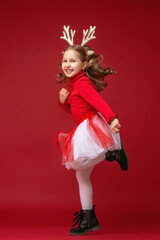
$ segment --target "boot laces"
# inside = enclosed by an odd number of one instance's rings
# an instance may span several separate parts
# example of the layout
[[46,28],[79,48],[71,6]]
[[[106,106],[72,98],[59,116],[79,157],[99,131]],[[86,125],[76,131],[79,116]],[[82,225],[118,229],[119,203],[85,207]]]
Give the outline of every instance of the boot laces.
[[75,220],[75,222],[72,227],[72,228],[75,227],[79,222],[79,227],[83,228],[87,227],[85,226],[90,224],[88,220],[89,220],[89,211],[81,211],[79,212],[81,213],[77,212],[73,215],[76,216],[73,220],[73,223]]
[[81,223],[82,218],[81,213],[77,212],[73,214],[75,215],[73,216],[77,216],[73,219],[73,223],[75,220],[75,222],[72,227],[75,227],[80,221]]
[[106,159],[110,162],[114,160],[120,161],[121,157],[121,150],[115,150],[113,151],[108,151],[106,154]]

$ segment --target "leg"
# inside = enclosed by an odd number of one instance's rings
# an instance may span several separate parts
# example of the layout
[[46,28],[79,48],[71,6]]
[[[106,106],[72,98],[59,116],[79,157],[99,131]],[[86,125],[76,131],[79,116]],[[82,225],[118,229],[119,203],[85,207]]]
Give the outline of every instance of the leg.
[[[96,217],[92,198],[93,198],[93,192],[91,183],[90,179],[90,175],[92,171],[93,167],[85,169],[76,171],[76,176],[79,186],[80,202],[81,200],[82,210],[81,208],[80,212],[81,213],[77,212],[73,215],[77,216],[74,219],[75,222],[72,227],[70,231],[70,235],[83,235],[90,231],[95,231],[101,228]],[[77,223],[79,225],[76,227]]]
[[83,210],[89,209],[88,210],[92,209],[93,205],[93,192],[92,185],[90,180],[90,176],[93,169],[93,167],[92,167],[90,168],[89,168],[81,170],[77,170],[76,172],[76,176],[79,186],[79,192],[81,204]]

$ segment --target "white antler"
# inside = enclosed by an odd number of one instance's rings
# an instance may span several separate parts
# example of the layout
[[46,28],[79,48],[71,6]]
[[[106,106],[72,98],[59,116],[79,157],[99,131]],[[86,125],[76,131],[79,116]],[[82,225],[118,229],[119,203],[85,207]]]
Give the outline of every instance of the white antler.
[[92,27],[91,25],[90,28],[89,33],[87,28],[86,32],[84,29],[83,32],[83,39],[81,45],[82,46],[83,46],[89,41],[92,39],[95,39],[96,37],[92,35],[94,35],[96,26]]
[[69,44],[69,45],[73,45],[73,38],[76,31],[74,29],[74,32],[71,28],[71,38],[69,32],[69,27],[71,26],[66,26],[68,27],[64,26],[63,36],[59,37],[62,39],[66,40]]

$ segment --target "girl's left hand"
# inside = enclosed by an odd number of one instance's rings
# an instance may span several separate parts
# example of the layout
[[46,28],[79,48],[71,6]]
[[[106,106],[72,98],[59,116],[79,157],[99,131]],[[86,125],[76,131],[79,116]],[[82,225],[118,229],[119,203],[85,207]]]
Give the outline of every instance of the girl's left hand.
[[118,133],[120,130],[121,126],[118,119],[116,118],[112,120],[111,123],[111,129],[113,132],[114,133]]

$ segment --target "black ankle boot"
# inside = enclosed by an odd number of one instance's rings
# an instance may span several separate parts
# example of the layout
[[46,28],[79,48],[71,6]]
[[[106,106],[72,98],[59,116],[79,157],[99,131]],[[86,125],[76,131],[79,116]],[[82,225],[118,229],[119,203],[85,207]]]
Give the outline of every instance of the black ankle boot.
[[[90,231],[95,231],[101,228],[96,217],[94,209],[95,206],[92,206],[94,207],[90,210],[82,210],[81,208],[80,212],[76,212],[74,215],[76,216],[73,221],[75,221],[75,222],[72,227],[70,231],[70,235],[83,235],[89,232]],[[77,226],[77,227],[74,226],[78,225]]]
[[117,161],[121,168],[121,169],[125,171],[128,170],[129,164],[129,160],[127,154],[124,149],[123,147],[123,143],[121,139],[121,143],[122,149],[120,150],[109,151],[104,155],[106,155],[105,159],[110,162],[114,161],[113,160]]

